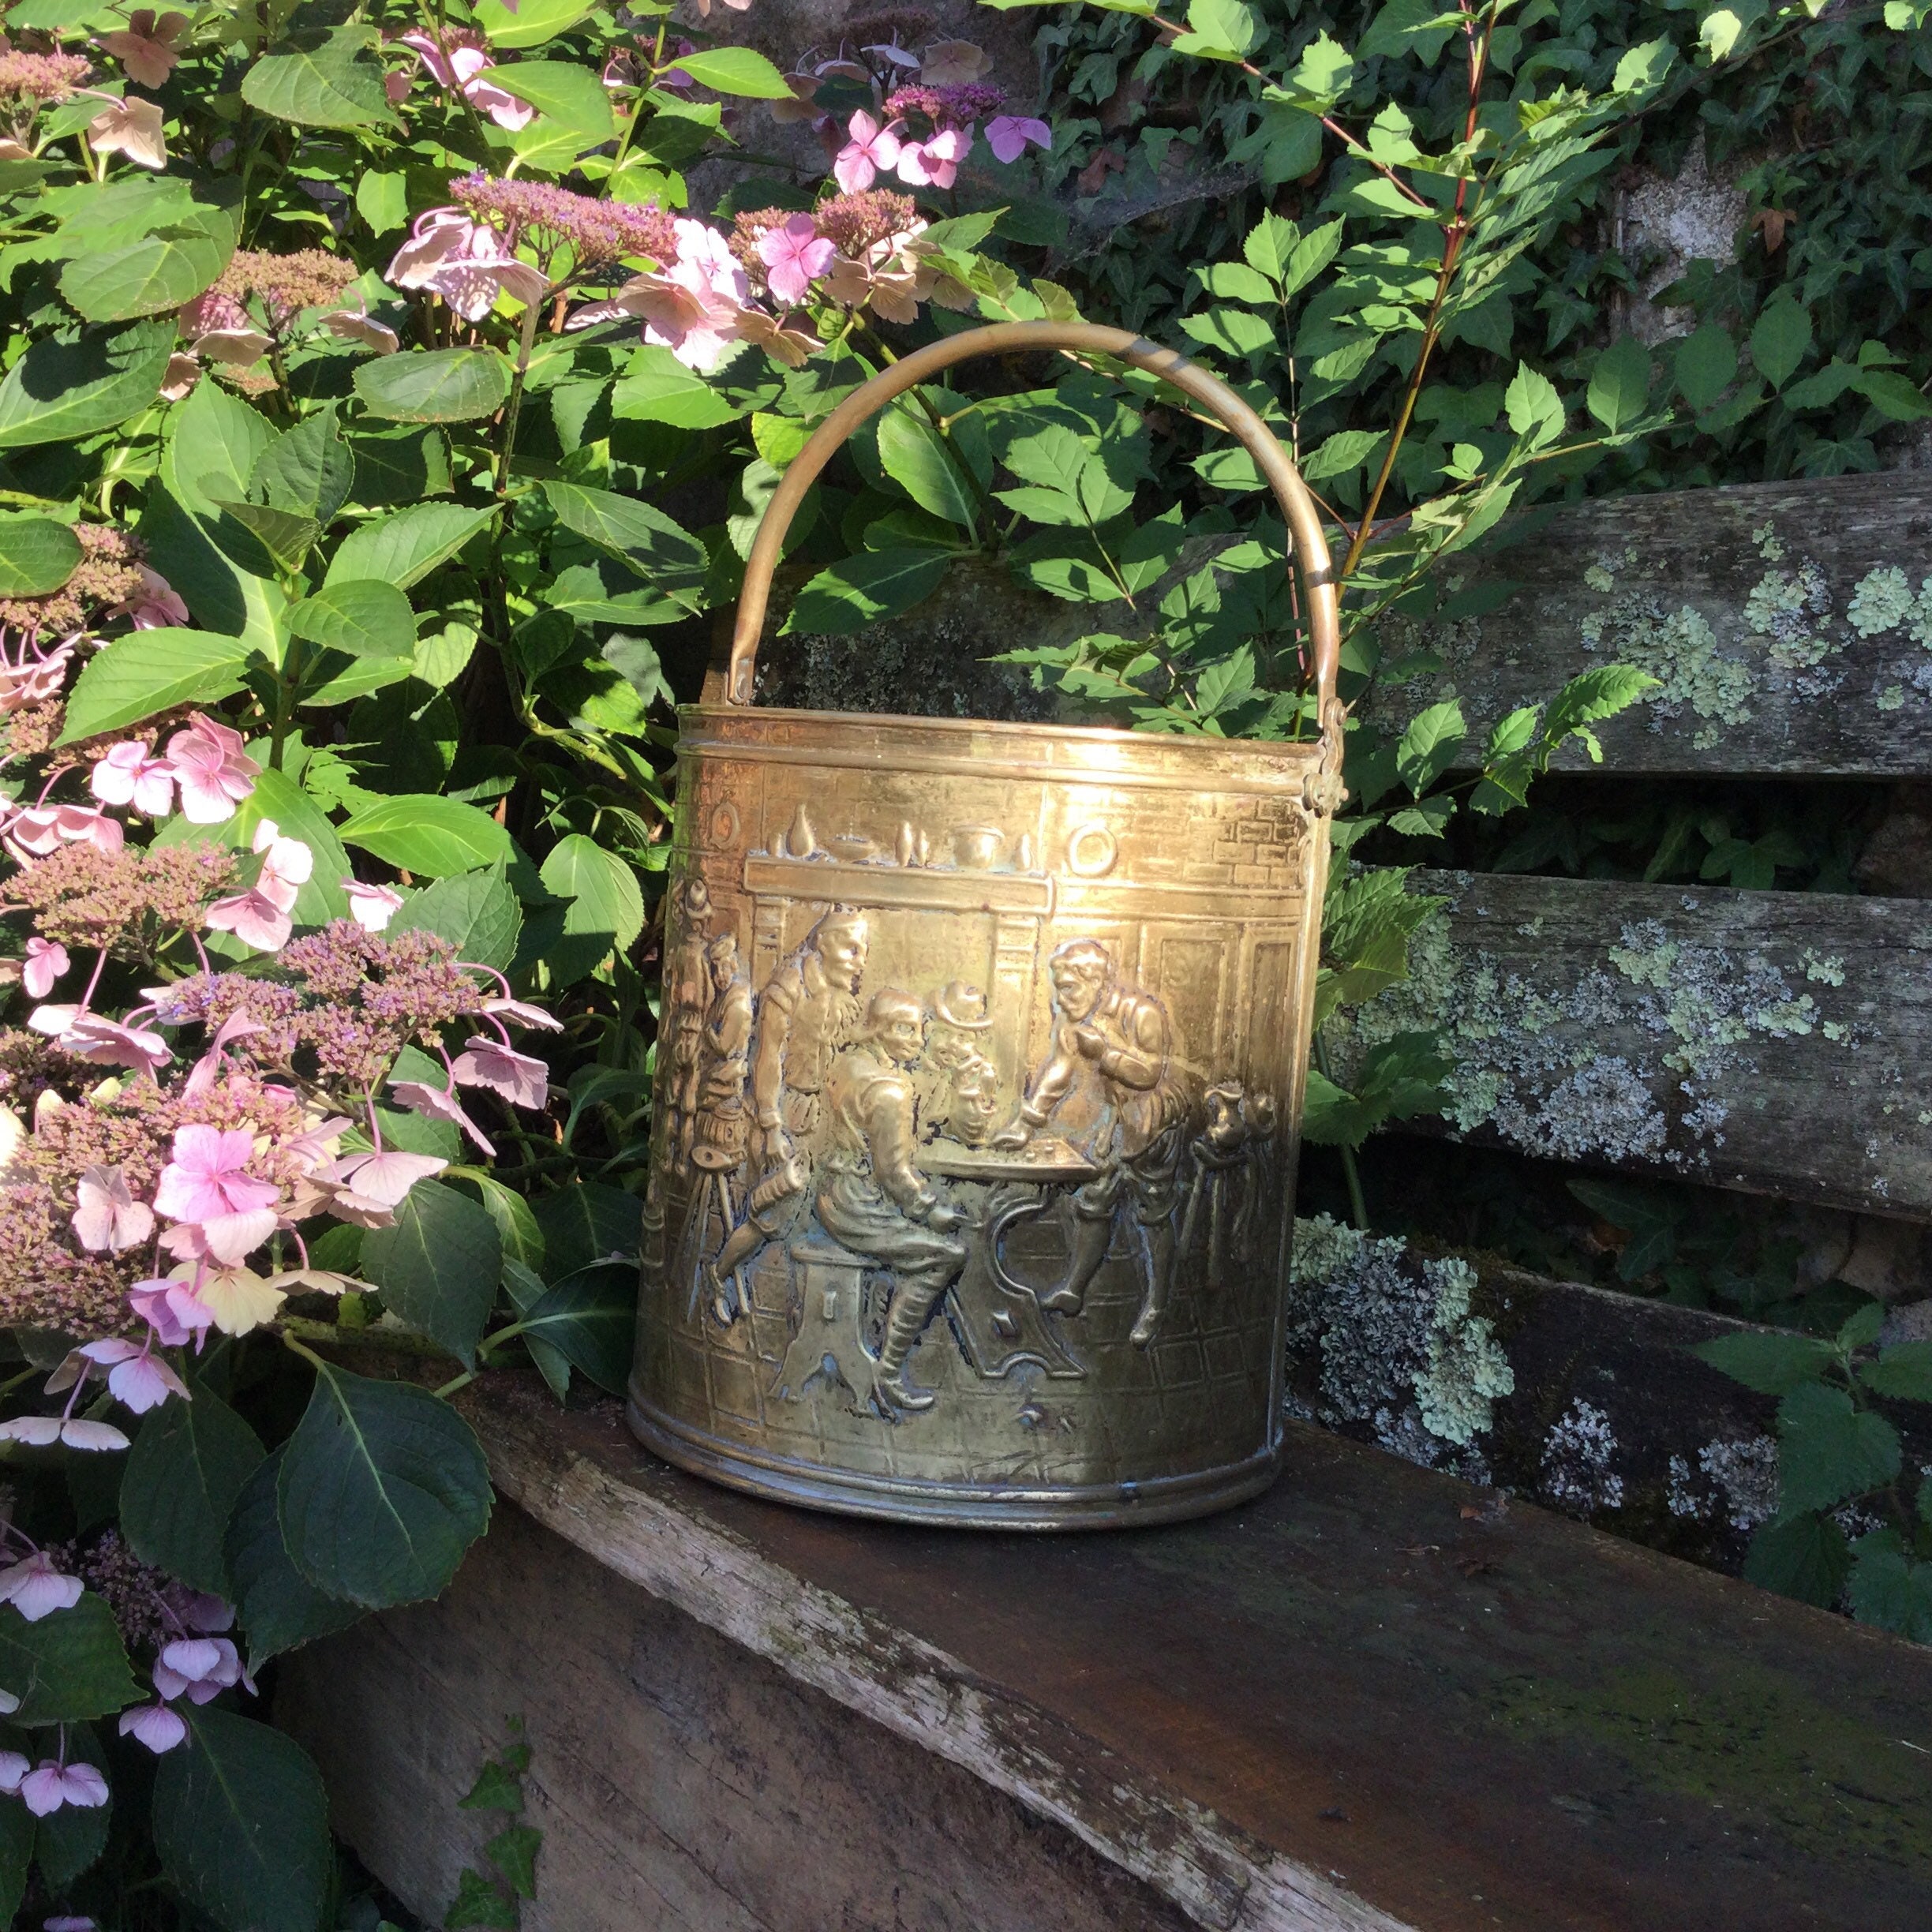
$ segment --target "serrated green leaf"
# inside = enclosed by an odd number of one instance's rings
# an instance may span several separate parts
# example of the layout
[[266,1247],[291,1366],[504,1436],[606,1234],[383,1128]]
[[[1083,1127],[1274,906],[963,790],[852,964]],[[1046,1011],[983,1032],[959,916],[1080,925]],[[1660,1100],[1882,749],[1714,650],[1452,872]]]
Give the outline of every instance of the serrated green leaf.
[[95,326],[43,337],[30,346],[0,383],[0,449],[28,447],[73,440],[115,426],[156,400],[175,342],[175,320],[170,316],[115,328]]
[[179,219],[167,222],[124,246],[83,253],[67,261],[58,283],[63,298],[86,320],[99,323],[114,322],[170,312],[205,291],[221,275],[234,252],[238,232],[238,211],[217,207],[193,207]]
[[367,1613],[362,1606],[317,1591],[296,1569],[284,1545],[276,1495],[283,1450],[279,1447],[257,1466],[235,1501],[224,1537],[224,1554],[240,1624],[245,1634],[251,1672],[274,1656],[348,1627]]
[[635,1263],[627,1259],[620,1262],[596,1262],[560,1277],[521,1318],[527,1334],[552,1346],[593,1383],[614,1395],[624,1394],[634,1349],[637,1290]]
[[718,47],[678,57],[676,66],[698,85],[724,94],[752,99],[790,100],[792,93],[784,77],[768,58],[751,49],[740,47]]
[[1396,764],[1398,773],[1413,794],[1420,796],[1448,769],[1467,739],[1467,728],[1458,700],[1450,699],[1430,706],[1415,717],[1404,731],[1397,751]]
[[441,504],[423,504],[402,509],[351,531],[336,550],[324,578],[326,585],[354,579],[379,578],[406,590],[456,556],[464,545],[489,526],[496,513],[495,506],[478,509]]
[[882,549],[847,560],[819,572],[797,593],[782,628],[784,634],[833,635],[856,631],[913,607],[936,590],[949,561],[948,555],[929,549]]
[[359,846],[397,867],[432,878],[474,870],[509,859],[512,848],[508,833],[488,814],[474,806],[431,793],[391,796],[358,811],[337,829],[343,844]]
[[60,589],[72,575],[83,555],[80,543],[69,527],[43,517],[10,517],[0,519],[0,597],[39,597]]
[[[949,440],[914,405],[903,403],[886,411],[878,421],[878,447],[880,462],[887,475],[900,485],[921,508],[951,524],[972,527],[976,519],[978,500],[967,478],[970,458],[964,444],[954,444],[949,455]],[[983,455],[982,483],[990,475],[990,462]],[[983,454],[984,436],[981,430],[975,440]],[[964,420],[978,429],[976,417]]]
[[366,1230],[361,1249],[364,1275],[382,1291],[384,1302],[403,1323],[436,1342],[468,1368],[474,1366],[475,1350],[497,1294],[502,1250],[493,1219],[481,1206],[457,1189],[432,1178],[417,1181],[395,1210],[393,1226]]
[[1746,1579],[1762,1587],[1822,1608],[1834,1608],[1848,1574],[1851,1559],[1843,1532],[1829,1518],[1808,1515],[1765,1524],[1754,1533],[1743,1569]]
[[1803,361],[1813,340],[1813,324],[1809,311],[1788,291],[1781,290],[1764,305],[1752,328],[1750,341],[1753,364],[1774,391],[1781,388]]
[[73,1604],[29,1623],[17,1615],[0,1620],[0,1688],[19,1701],[10,1721],[24,1727],[86,1720],[113,1715],[139,1695],[114,1614],[103,1597],[88,1591]]
[[250,475],[247,495],[253,500],[313,519],[324,528],[331,522],[350,495],[354,480],[354,458],[338,431],[335,406],[331,403],[275,438],[258,458]]
[[1614,435],[1643,417],[1647,406],[1650,382],[1650,358],[1647,348],[1633,335],[1625,335],[1598,355],[1593,368],[1586,393],[1586,404],[1592,416]]
[[321,1363],[309,1406],[286,1448],[277,1493],[289,1556],[305,1578],[326,1593],[376,1608],[433,1597],[450,1581],[468,1547],[486,1528],[492,1496],[487,1462],[472,1429],[447,1403],[413,1384],[372,1380]]
[[1881,1416],[1857,1410],[1844,1390],[1808,1382],[1788,1392],[1780,1402],[1779,1421],[1781,1514],[1827,1509],[1891,1481],[1899,1472],[1901,1453],[1897,1433]]
[[117,730],[181,705],[213,702],[242,688],[244,670],[256,654],[241,638],[193,630],[163,627],[132,633],[109,644],[84,664],[68,701],[61,744]]
[[578,485],[552,481],[544,485],[545,496],[564,526],[623,561],[662,591],[691,608],[697,607],[709,571],[710,560],[703,544],[669,516],[645,501]]
[[635,1257],[642,1239],[642,1204],[636,1195],[597,1182],[575,1182],[537,1197],[532,1207],[545,1237],[546,1279],[553,1283],[612,1256]]
[[1896,1344],[1881,1350],[1876,1361],[1863,1365],[1858,1371],[1863,1383],[1877,1394],[1890,1398],[1932,1403],[1932,1341],[1921,1340]]
[[522,921],[517,900],[502,865],[443,877],[411,897],[392,921],[388,930],[392,934],[417,929],[432,932],[449,941],[463,960],[506,970],[515,957]]
[[256,60],[242,79],[242,99],[265,114],[303,126],[346,128],[400,124],[384,93],[384,69],[378,61],[365,56],[373,32],[363,26],[298,32],[275,50]]
[[1815,1380],[1825,1372],[1833,1356],[1829,1345],[1818,1339],[1780,1331],[1757,1331],[1724,1335],[1694,1346],[1690,1352],[1738,1382],[1764,1394],[1782,1395]]
[[301,569],[321,531],[316,519],[264,504],[227,498],[209,492],[209,500],[220,511],[255,537],[275,564],[290,571]]
[[254,1430],[204,1384],[194,1385],[192,1400],[172,1399],[145,1417],[127,1459],[119,1494],[122,1532],[138,1556],[196,1589],[227,1598],[233,1594],[223,1552],[223,1535],[235,1502],[265,1454]]
[[1738,348],[1728,331],[1717,323],[1705,323],[1677,346],[1674,362],[1675,379],[1680,394],[1693,410],[1700,413],[1716,402],[1737,375]]
[[285,620],[290,635],[354,657],[413,659],[417,640],[414,614],[407,596],[389,582],[375,578],[335,582],[290,605]]
[[216,1925],[247,1932],[316,1932],[334,1873],[326,1792],[313,1762],[295,1742],[273,1728],[221,1709],[183,1706],[189,1739],[161,1758],[156,1772],[152,1818],[155,1847],[174,1889]]
[[498,64],[492,72],[492,81],[580,138],[580,145],[593,146],[612,138],[615,130],[610,93],[590,69],[565,62],[523,62]]
[[421,423],[467,421],[492,415],[507,398],[510,373],[504,357],[491,349],[454,348],[435,350],[408,350],[366,361],[356,366],[353,378],[356,391],[371,414],[386,419]]

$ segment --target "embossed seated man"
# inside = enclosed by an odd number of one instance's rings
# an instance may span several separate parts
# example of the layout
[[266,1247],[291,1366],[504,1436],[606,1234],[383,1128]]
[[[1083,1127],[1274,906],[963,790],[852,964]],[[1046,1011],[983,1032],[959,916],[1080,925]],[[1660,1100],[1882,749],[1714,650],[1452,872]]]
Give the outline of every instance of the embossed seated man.
[[923,1050],[926,1016],[919,1000],[889,988],[873,995],[861,1040],[841,1054],[829,1074],[826,1097],[829,1144],[820,1163],[817,1212],[825,1230],[844,1246],[890,1270],[894,1277],[873,1394],[886,1417],[932,1406],[934,1395],[905,1381],[906,1361],[939,1301],[965,1266],[968,1250],[957,1234],[964,1216],[915,1166],[918,1129],[916,1091],[911,1071]]
[[1077,1229],[1067,1279],[1058,1290],[1039,1299],[1045,1309],[1077,1315],[1106,1257],[1117,1210],[1125,1199],[1147,1237],[1144,1299],[1131,1335],[1136,1346],[1149,1344],[1165,1310],[1174,1270],[1178,1174],[1185,1139],[1188,1105],[1185,1089],[1170,1068],[1171,1028],[1161,1001],[1120,974],[1106,949],[1095,940],[1076,939],[1057,947],[1049,960],[1054,1021],[1050,1053],[1034,1074],[1017,1118],[993,1138],[994,1148],[1020,1148],[1049,1123],[1088,1068],[1096,1075],[1108,1109],[1103,1143],[1091,1151],[1101,1171],[1073,1196]]

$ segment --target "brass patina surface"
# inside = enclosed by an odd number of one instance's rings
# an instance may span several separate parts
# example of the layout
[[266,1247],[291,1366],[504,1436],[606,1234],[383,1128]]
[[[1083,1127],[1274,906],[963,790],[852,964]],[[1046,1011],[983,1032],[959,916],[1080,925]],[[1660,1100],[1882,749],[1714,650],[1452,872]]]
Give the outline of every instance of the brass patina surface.
[[[822,1507],[908,1519],[1039,1528],[1178,1518],[1252,1496],[1274,1476],[1280,1453],[1284,1310],[1297,1141],[1330,811],[1339,786],[1335,603],[1318,522],[1284,452],[1232,392],[1170,352],[1088,325],[1024,324],[971,331],[898,363],[829,417],[788,471],[754,545],[724,689],[683,713],[665,943],[665,998],[631,1425],[672,1461],[743,1488]],[[751,662],[785,523],[833,447],[892,395],[966,354],[1043,346],[1101,351],[1158,371],[1230,424],[1275,487],[1296,541],[1324,728],[1318,742],[1269,744],[1053,727],[752,709]]]

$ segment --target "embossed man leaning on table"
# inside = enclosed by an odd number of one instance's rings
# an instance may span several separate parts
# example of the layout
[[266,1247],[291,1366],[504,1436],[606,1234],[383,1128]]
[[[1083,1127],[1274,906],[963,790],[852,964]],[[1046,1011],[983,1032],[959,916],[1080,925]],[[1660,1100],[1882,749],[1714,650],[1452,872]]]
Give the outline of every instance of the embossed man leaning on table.
[[1131,1339],[1143,1348],[1152,1340],[1166,1307],[1175,1264],[1177,1185],[1189,1111],[1186,1092],[1170,1065],[1171,1029],[1162,1002],[1121,974],[1104,945],[1092,939],[1076,939],[1057,947],[1048,960],[1055,1024],[1050,1053],[1033,1076],[1016,1119],[993,1138],[994,1148],[1020,1148],[1046,1126],[1075,1087],[1084,1065],[1095,1068],[1109,1110],[1102,1144],[1091,1150],[1100,1171],[1073,1196],[1076,1232],[1067,1278],[1059,1288],[1039,1299],[1045,1309],[1076,1316],[1106,1255],[1117,1211],[1125,1196],[1146,1237],[1146,1282]]

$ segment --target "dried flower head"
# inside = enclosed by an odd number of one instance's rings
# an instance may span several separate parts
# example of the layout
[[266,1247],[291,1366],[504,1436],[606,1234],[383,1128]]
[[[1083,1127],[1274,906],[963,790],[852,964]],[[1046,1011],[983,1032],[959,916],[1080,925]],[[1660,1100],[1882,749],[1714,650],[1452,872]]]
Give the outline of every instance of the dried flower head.
[[137,538],[124,530],[83,522],[73,526],[73,533],[81,545],[82,558],[61,589],[40,596],[0,599],[0,625],[34,636],[63,635],[79,630],[91,615],[107,607],[125,603],[143,590],[141,567],[146,553]]
[[64,102],[88,79],[92,63],[84,57],[60,53],[43,54],[10,50],[0,54],[0,102],[42,103]]
[[[284,254],[238,249],[211,292],[241,304],[252,298],[261,303],[271,324],[278,327],[302,309],[334,305],[359,274],[354,264],[320,249],[310,249]],[[244,312],[235,327],[246,323]],[[211,320],[204,327],[219,326]]]
[[450,183],[451,199],[474,218],[497,228],[511,249],[524,242],[545,260],[560,247],[568,246],[578,268],[638,256],[665,265],[677,259],[677,240],[673,219],[653,204],[623,204],[599,200],[537,181],[499,179],[479,170]]
[[36,930],[43,938],[64,945],[93,949],[105,947],[137,957],[147,957],[162,939],[176,930],[198,927],[204,904],[220,893],[233,878],[236,856],[223,848],[189,843],[107,852],[91,842],[75,842],[26,866],[6,885],[7,903],[36,914]]

